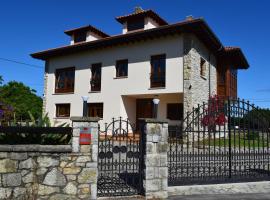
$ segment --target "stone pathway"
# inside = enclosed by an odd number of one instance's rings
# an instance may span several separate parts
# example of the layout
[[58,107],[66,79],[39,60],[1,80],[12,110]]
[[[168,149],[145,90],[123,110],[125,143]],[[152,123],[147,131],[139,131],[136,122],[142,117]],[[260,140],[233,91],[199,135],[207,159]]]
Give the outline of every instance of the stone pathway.
[[167,198],[170,200],[270,200],[270,193],[260,193],[258,194],[220,194],[198,195],[180,196],[174,196]]

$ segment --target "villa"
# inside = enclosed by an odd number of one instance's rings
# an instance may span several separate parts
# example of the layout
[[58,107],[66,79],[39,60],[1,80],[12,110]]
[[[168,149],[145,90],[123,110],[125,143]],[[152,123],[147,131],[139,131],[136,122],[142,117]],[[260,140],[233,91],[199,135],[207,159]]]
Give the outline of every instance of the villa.
[[65,31],[70,38],[70,44],[65,46],[30,54],[34,58],[44,60],[45,64],[44,102],[43,107],[44,113],[48,113],[51,121],[55,124],[70,122],[70,116],[82,116],[83,110],[82,96],[87,96],[88,116],[101,118],[101,122],[110,122],[113,117],[119,117],[128,118],[133,124],[137,124],[139,118],[153,118],[154,108],[153,99],[159,99],[157,118],[161,120],[168,120],[169,124],[175,125],[180,123],[185,113],[205,101],[211,96],[216,94],[222,97],[237,97],[237,71],[241,69],[247,69],[249,65],[243,53],[239,47],[230,47],[224,46],[205,21],[201,18],[186,17],[183,21],[170,24],[153,11],[136,8],[133,13],[115,18],[122,26],[122,34],[112,36],[90,25]]

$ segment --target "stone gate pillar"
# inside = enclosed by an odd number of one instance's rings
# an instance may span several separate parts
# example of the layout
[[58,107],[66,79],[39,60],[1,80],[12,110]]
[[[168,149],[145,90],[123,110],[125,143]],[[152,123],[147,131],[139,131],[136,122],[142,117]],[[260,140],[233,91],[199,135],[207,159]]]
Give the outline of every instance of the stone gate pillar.
[[[98,155],[98,136],[99,132],[98,125],[99,118],[85,117],[71,117],[73,130],[72,151],[75,152],[81,153],[84,155],[89,155],[91,159],[90,158],[91,161],[86,163],[85,165],[86,165],[83,172],[80,172],[85,176],[80,178],[82,179],[86,179],[81,181],[84,182],[90,183],[90,191],[89,191],[91,199],[97,199],[97,185],[98,167],[97,163]],[[88,145],[80,145],[80,136],[81,128],[90,128],[91,138],[91,143]]]
[[168,137],[168,123],[164,121],[160,121],[155,119],[141,119],[142,124],[143,128],[142,134],[145,134],[145,144],[146,148],[145,155],[145,183],[144,181],[146,199],[166,199],[168,196],[167,187],[168,189],[168,166],[167,159]]

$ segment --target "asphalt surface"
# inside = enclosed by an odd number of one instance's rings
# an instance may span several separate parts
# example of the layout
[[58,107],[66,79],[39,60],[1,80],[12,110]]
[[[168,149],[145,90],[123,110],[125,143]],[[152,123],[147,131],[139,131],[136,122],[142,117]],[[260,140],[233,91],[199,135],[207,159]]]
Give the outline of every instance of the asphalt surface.
[[270,200],[270,193],[260,193],[258,194],[220,194],[216,194],[210,195],[212,194],[206,195],[198,195],[180,196],[172,196],[167,199],[172,200]]

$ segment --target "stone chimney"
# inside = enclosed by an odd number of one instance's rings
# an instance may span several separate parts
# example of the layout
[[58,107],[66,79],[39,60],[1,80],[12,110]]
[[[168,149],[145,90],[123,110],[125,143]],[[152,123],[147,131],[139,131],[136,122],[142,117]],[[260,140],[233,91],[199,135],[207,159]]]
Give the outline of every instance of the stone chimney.
[[134,13],[136,14],[141,12],[145,10],[142,9],[142,7],[138,6],[136,8],[135,6]]
[[186,21],[190,21],[194,19],[192,15],[188,15],[187,17],[186,15]]

